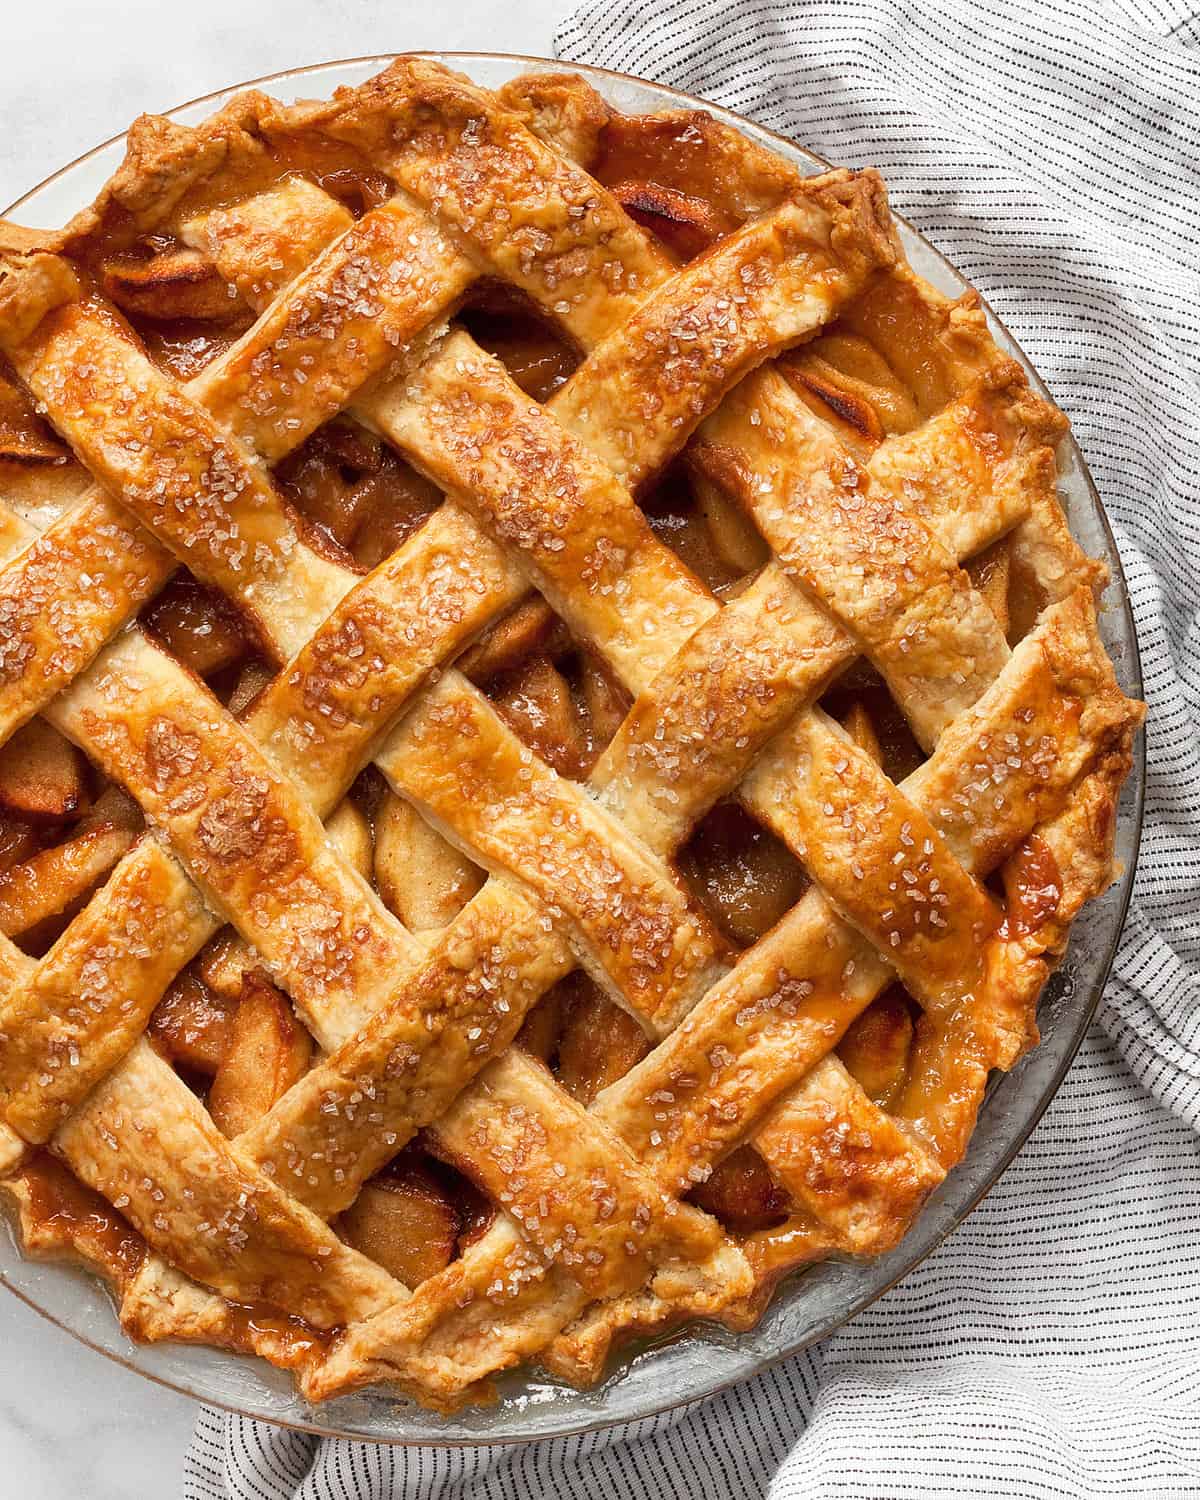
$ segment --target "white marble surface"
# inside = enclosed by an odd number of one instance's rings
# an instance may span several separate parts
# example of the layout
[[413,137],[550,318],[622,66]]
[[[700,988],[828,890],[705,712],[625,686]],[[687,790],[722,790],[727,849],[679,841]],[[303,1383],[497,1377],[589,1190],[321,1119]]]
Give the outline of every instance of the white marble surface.
[[10,1295],[0,1291],[0,1496],[35,1500],[165,1500],[180,1494],[180,1459],[190,1436],[195,1408],[193,1402],[129,1372],[70,1338]]
[[[39,0],[13,9],[0,62],[0,95],[4,100],[5,149],[0,154],[0,204],[7,204],[59,166],[125,127],[137,112],[159,110],[250,77],[328,59],[420,48],[550,52],[554,22],[570,8],[570,0],[528,0],[502,5],[492,0],[461,0],[435,5],[398,0],[204,0],[204,5],[178,6],[158,0],[122,0],[118,10],[87,0]],[[12,1297],[0,1292],[0,1495],[40,1500],[165,1500],[180,1494],[180,1458],[192,1429],[193,1403],[123,1370],[55,1329]]]

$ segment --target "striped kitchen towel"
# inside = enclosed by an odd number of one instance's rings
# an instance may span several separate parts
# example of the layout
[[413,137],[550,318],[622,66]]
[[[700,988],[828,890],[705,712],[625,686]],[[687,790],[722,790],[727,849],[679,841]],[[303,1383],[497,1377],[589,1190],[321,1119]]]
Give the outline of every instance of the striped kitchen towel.
[[187,1500],[511,1499],[528,1496],[809,1500],[947,1496],[1063,1497],[1200,1495],[1200,519],[1200,18],[1183,0],[989,0],[659,0],[591,0],[560,27],[558,54],[665,81],[756,118],[839,163],[881,167],[895,205],[993,302],[1071,418],[1115,528],[1133,596],[1149,701],[1149,795],[1143,853],[1124,942],[1095,1026],[1049,1112],[998,1186],[959,1231],[905,1281],[828,1342],[714,1399],[625,1428],[521,1448],[403,1449],[330,1442],[204,1411],[185,1465]]

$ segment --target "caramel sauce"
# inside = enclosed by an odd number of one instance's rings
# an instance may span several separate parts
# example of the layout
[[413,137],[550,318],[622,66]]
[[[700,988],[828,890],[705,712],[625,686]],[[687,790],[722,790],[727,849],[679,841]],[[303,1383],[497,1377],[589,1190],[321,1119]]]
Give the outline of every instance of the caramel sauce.
[[693,891],[721,929],[735,942],[746,947],[760,939],[799,899],[808,884],[804,869],[783,843],[734,803],[719,803],[701,822],[679,855],[679,866]]
[[210,1077],[216,1072],[228,1049],[236,1005],[216,993],[191,970],[186,970],[174,980],[152,1013],[148,1028],[149,1038],[168,1060]]
[[653,531],[711,591],[719,594],[739,579],[741,573],[723,557],[716,545],[710,529],[697,507],[683,464],[673,464],[651,492],[642,499],[641,506]]
[[226,1346],[239,1351],[260,1353],[278,1367],[290,1369],[306,1365],[317,1356],[326,1353],[340,1333],[340,1329],[318,1330],[297,1317],[280,1314],[266,1307],[228,1302],[226,1306]]
[[[469,655],[464,669],[479,683],[512,730],[560,775],[580,781],[589,774],[628,711],[628,696],[596,654],[574,650],[568,632],[552,614],[542,633],[543,650],[523,653],[514,664],[487,675],[480,672],[480,662]],[[500,649],[488,652],[488,659],[503,659]]]
[[711,118],[700,112],[674,113],[642,116],[614,115],[601,134],[599,158],[591,173],[608,188],[628,192],[637,183],[652,202],[665,192],[702,206],[710,238],[730,232],[746,217],[736,210],[737,193],[721,171],[721,152],[711,133]]
[[253,643],[242,619],[221,593],[204,585],[184,571],[179,571],[142,613],[141,620],[162,642],[170,653],[197,675],[206,678],[240,662],[251,652]]
[[64,1165],[42,1150],[17,1175],[28,1193],[27,1211],[33,1233],[65,1250],[72,1250],[99,1264],[108,1276],[120,1287],[140,1269],[146,1250],[145,1241],[105,1199],[78,1181]]
[[559,1083],[580,1103],[589,1106],[601,1090],[622,1077],[649,1053],[651,1044],[638,1022],[606,996],[589,976],[579,970],[563,980],[557,988],[563,1001],[563,1026],[558,1040],[555,1070]]
[[22,817],[0,811],[0,874],[28,859],[43,846],[43,839],[35,824]]
[[65,463],[70,457],[69,451],[57,437],[49,423],[39,416],[22,388],[7,376],[7,367],[0,361],[0,458],[25,463]]
[[526,1015],[514,1040],[514,1045],[549,1067],[557,1051],[564,1021],[568,988],[576,976],[568,975],[552,987],[533,1007]]
[[461,1185],[456,1194],[456,1201],[459,1212],[461,1224],[457,1245],[459,1255],[486,1234],[495,1221],[497,1210],[491,1201],[465,1177],[460,1179]]
[[[793,1214],[777,1226],[758,1231],[750,1235],[742,1247],[755,1274],[755,1308],[760,1311],[769,1299],[781,1275],[805,1262],[824,1258],[833,1247],[830,1236],[804,1214]],[[751,1321],[756,1314],[752,1310]]]
[[149,358],[162,370],[180,381],[188,382],[231,346],[242,333],[242,322],[220,324],[196,319],[177,318],[163,321],[134,319]]
[[1001,938],[1017,937],[1034,932],[1057,911],[1062,898],[1062,874],[1055,855],[1043,838],[1035,834],[1028,838],[1006,863],[1004,870],[1004,883],[1007,897],[1005,915],[999,930]]
[[1006,570],[1008,565],[1007,537],[972,558],[964,564],[964,568],[977,591],[986,592],[993,579]]
[[391,181],[383,174],[365,167],[340,166],[330,170],[313,174],[316,184],[340,202],[357,219],[392,196],[394,190]]
[[914,1036],[914,1016],[917,1008],[901,985],[891,986],[848,1027],[837,1049],[838,1054],[849,1072],[874,1102],[885,1108],[895,1101],[908,1075]]
[[590,749],[579,710],[566,679],[545,656],[535,656],[501,674],[489,685],[488,694],[500,714],[519,737],[543,760],[562,776],[578,780],[586,772]]
[[880,764],[889,778],[898,784],[919,767],[927,757],[913,735],[906,719],[873,669],[864,661],[855,664],[821,700],[821,707],[840,722],[855,705],[861,705],[869,717],[882,757]]
[[460,320],[477,343],[501,362],[520,389],[539,402],[545,402],[567,381],[579,363],[579,355],[551,326],[515,297],[496,287],[486,286],[478,291],[471,305],[462,310]]
[[786,1216],[789,1198],[772,1177],[763,1159],[749,1146],[742,1146],[721,1161],[707,1180],[688,1195],[688,1201],[714,1215],[726,1228],[739,1235],[755,1233],[782,1223]]

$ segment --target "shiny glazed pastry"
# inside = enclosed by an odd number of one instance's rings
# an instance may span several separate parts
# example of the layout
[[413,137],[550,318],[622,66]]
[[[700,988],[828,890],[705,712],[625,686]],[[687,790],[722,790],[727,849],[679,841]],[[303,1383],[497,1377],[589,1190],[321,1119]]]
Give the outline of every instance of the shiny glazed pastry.
[[144,117],[130,130],[127,160],[92,207],[59,233],[0,228],[0,1177],[31,1255],[74,1256],[108,1279],[128,1335],[231,1347],[287,1367],[313,1402],[381,1381],[441,1410],[489,1398],[494,1374],[524,1362],[580,1386],[600,1379],[616,1345],[702,1317],[748,1328],[784,1273],[829,1254],[871,1256],[892,1247],[967,1146],[988,1077],[1036,1043],[1036,1003],[1081,907],[1110,884],[1115,807],[1142,708],[1122,695],[1096,627],[1104,573],[1074,542],[1056,496],[1055,446],[1066,424],[994,343],[974,294],[949,302],[907,266],[875,172],[808,176],[701,112],[622,116],[573,75],[534,73],[491,93],[429,61],[402,59],[362,87],[293,107],[247,92],[196,130]]

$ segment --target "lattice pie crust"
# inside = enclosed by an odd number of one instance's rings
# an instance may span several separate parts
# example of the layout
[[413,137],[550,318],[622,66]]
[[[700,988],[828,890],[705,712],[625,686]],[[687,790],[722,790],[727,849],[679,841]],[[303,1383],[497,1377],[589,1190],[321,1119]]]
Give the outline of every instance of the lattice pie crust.
[[441,1409],[488,1397],[490,1375],[526,1360],[579,1385],[598,1379],[614,1343],[698,1317],[749,1326],[784,1272],[832,1252],[866,1257],[892,1246],[967,1145],[987,1078],[1036,1041],[1036,1002],[1079,908],[1111,881],[1114,810],[1142,708],[1122,695],[1096,629],[1103,570],[1074,543],[1056,497],[1054,447],[1066,425],[994,344],[975,296],[947,302],[905,264],[878,175],[835,170],[812,179],[702,113],[620,117],[575,76],[529,75],[493,94],[427,61],[402,59],[363,87],[292,108],[248,92],[195,131],[145,117],[130,130],[127,160],[93,207],[59,233],[4,226],[0,246],[0,928],[0,1167],[30,1254],[74,1255],[108,1277],[130,1336],[223,1344],[287,1366],[312,1401],[384,1380]]

